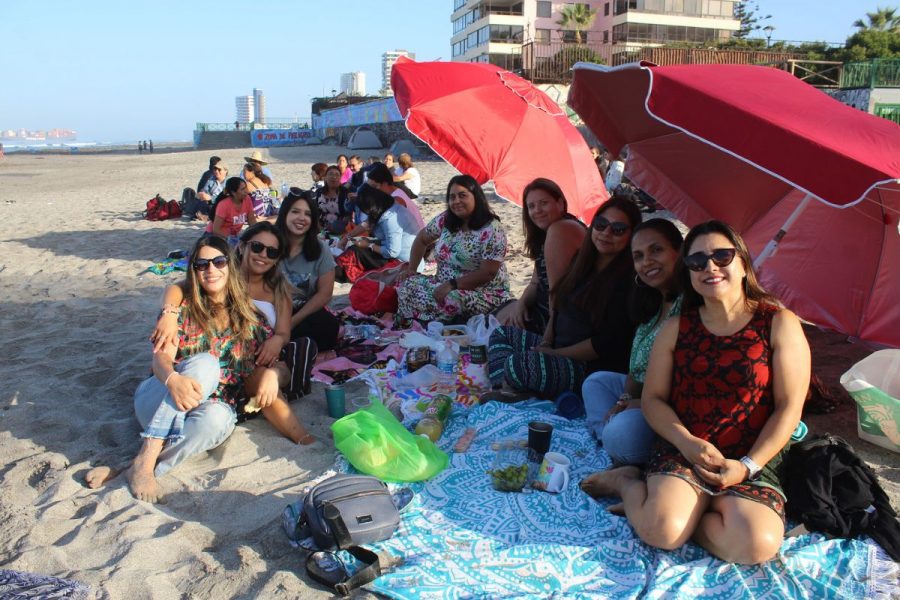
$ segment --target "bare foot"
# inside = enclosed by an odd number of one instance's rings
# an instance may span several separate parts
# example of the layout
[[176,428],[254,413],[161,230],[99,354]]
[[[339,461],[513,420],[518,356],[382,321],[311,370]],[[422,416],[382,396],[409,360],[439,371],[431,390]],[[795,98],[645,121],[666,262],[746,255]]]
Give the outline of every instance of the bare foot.
[[580,486],[583,491],[589,495],[595,498],[611,496],[619,496],[621,485],[625,479],[640,479],[640,469],[634,466],[624,466],[609,470],[595,473],[587,477],[581,482]]
[[108,466],[99,466],[91,469],[87,472],[84,479],[87,485],[90,489],[97,489],[107,482],[114,478],[119,474],[118,470]]
[[129,487],[134,497],[139,500],[151,503],[156,503],[159,498],[159,488],[152,469],[149,472],[143,469],[137,469],[136,465],[127,470],[126,475],[129,483]]

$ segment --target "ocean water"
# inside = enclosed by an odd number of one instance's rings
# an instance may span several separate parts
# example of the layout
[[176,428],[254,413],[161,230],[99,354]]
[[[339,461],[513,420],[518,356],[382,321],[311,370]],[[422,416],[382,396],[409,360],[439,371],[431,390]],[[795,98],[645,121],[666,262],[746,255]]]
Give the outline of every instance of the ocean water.
[[[101,150],[128,149],[137,150],[137,142],[82,141],[71,140],[67,141],[51,142],[43,140],[4,139],[0,141],[3,145],[4,153],[28,152],[32,153],[47,152],[70,152],[77,153],[80,149]],[[160,140],[154,142],[154,147],[159,148],[174,145],[192,144],[191,140]]]

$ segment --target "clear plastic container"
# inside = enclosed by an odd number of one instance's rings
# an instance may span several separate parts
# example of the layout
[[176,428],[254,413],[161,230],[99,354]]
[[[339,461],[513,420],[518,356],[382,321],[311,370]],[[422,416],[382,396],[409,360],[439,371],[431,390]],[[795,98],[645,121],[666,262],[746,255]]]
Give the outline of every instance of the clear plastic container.
[[488,472],[493,488],[499,491],[520,492],[528,483],[530,472],[526,443],[524,440],[510,440],[491,444],[496,453],[491,468]]

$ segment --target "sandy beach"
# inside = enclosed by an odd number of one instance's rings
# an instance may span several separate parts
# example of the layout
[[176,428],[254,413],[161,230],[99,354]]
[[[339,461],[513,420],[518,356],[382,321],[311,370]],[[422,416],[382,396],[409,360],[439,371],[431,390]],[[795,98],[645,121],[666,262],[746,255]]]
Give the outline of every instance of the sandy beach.
[[[185,463],[160,480],[167,501],[156,506],[134,500],[121,477],[99,491],[86,488],[82,477],[91,466],[117,463],[136,454],[140,440],[131,400],[135,388],[149,373],[151,356],[148,338],[163,287],[179,275],[156,276],[145,269],[174,249],[189,249],[202,230],[198,221],[149,222],[140,217],[146,201],[157,194],[178,200],[184,187],[195,186],[213,151],[153,154],[8,155],[0,161],[0,343],[2,347],[0,412],[0,564],[7,568],[79,580],[90,585],[95,598],[328,598],[333,596],[305,576],[301,552],[290,548],[280,527],[280,512],[308,482],[332,467],[335,457],[321,384],[314,384],[314,394],[292,405],[307,427],[327,445],[323,451],[300,450],[261,419],[239,426],[227,442],[205,456]],[[808,328],[816,373],[834,397],[837,409],[827,415],[808,415],[811,430],[840,434],[850,441],[877,471],[897,508],[900,495],[900,462],[894,454],[857,439],[855,409],[838,384],[839,375],[872,349],[845,341],[845,336]],[[321,146],[265,150],[276,182],[309,187],[309,167],[317,161],[332,162],[345,148]],[[523,256],[520,209],[499,199],[494,203],[511,241],[507,264],[516,294],[531,277],[531,262]],[[442,209],[446,182],[456,169],[437,159],[417,162],[423,181],[422,213],[426,220]],[[235,175],[251,149],[216,151]],[[346,306],[349,286],[337,286],[334,306]],[[363,151],[363,157],[384,151]]]

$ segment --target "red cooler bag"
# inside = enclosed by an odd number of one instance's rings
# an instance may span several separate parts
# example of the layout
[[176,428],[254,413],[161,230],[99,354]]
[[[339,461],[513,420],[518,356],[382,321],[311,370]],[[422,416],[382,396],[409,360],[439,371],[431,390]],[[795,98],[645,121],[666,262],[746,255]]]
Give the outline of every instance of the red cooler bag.
[[371,271],[362,276],[353,284],[349,293],[349,297],[352,308],[358,311],[369,315],[377,313],[396,312],[398,305],[397,293],[394,285],[405,263],[401,263],[376,271]]

